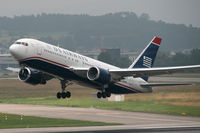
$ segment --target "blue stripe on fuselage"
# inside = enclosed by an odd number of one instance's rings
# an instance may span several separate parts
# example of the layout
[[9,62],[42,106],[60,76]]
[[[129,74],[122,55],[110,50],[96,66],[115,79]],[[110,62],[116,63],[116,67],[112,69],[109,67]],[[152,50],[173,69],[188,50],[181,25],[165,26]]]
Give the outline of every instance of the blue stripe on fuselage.
[[[26,60],[20,61],[20,64],[23,64],[35,69],[43,71],[57,76],[67,80],[75,80],[83,84],[87,84],[87,85],[96,89],[100,90],[102,89],[100,85],[94,82],[93,82],[86,78],[81,77],[77,75],[73,72],[68,69],[53,63],[52,62],[50,63],[47,61],[42,59],[36,58],[31,58]],[[133,93],[137,93],[137,91],[129,89],[130,88],[124,87],[113,83],[108,85],[110,86],[104,90],[116,94],[124,94]]]

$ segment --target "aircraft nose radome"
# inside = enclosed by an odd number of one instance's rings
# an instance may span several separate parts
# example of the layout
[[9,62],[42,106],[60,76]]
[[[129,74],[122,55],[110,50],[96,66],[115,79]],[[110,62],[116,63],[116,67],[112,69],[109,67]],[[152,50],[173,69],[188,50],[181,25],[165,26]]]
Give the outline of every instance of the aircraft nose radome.
[[16,50],[14,45],[11,45],[9,48],[10,53],[13,55],[17,54],[16,53]]
[[20,52],[18,47],[14,44],[10,46],[9,49],[10,53],[16,60],[19,59],[20,55]]

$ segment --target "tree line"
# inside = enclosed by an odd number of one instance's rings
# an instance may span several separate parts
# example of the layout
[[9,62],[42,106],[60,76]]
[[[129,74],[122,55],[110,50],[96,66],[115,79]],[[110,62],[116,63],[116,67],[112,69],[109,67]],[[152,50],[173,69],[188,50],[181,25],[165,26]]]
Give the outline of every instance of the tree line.
[[[78,15],[51,14],[46,14],[23,16],[16,16],[12,18],[6,17],[0,17],[0,39],[5,34],[12,38],[9,43],[13,42],[15,38],[30,37],[34,37],[34,38],[47,41],[56,45],[59,43],[62,47],[69,48],[73,50],[87,50],[103,48],[121,48],[129,50],[134,50],[143,49],[148,42],[153,38],[153,36],[157,35],[163,38],[162,46],[161,48],[163,51],[168,50],[181,50],[195,48],[200,48],[200,28],[194,27],[192,25],[188,26],[181,24],[172,24],[161,21],[155,21],[151,20],[148,14],[143,14],[139,16],[132,12],[120,12],[118,13],[113,13],[107,14],[100,16]],[[5,43],[0,43],[3,47],[4,44]]]

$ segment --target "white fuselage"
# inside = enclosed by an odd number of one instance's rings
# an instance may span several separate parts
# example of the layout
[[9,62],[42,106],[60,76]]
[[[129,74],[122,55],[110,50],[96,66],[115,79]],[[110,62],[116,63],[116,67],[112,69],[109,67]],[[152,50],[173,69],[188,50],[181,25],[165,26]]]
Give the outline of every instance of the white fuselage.
[[[21,39],[16,41],[17,42],[23,42],[24,44],[25,45],[19,44],[12,44],[10,47],[10,51],[13,56],[22,66],[25,65],[27,66],[58,78],[66,78],[57,73],[52,73],[48,70],[49,68],[44,69],[40,70],[38,67],[34,68],[34,65],[30,66],[28,66],[29,65],[23,63],[23,61],[27,61],[31,62],[34,58],[34,61],[37,60],[41,61],[46,62],[49,64],[54,65],[58,67],[61,67],[67,71],[68,71],[72,68],[82,68],[99,67],[107,70],[110,69],[121,69],[117,67],[85,56],[56,46],[33,39]],[[111,83],[115,86],[110,86],[115,87],[119,86],[120,87],[128,90],[127,93],[131,93],[133,90],[133,93],[138,93],[136,92],[145,93],[152,92],[152,88],[150,87],[141,87],[140,84],[143,84],[148,83],[141,78],[126,77],[125,79],[124,79],[119,82]],[[80,83],[78,78],[74,78],[70,79],[70,77],[67,77],[68,79],[73,81],[82,85],[87,85],[91,87],[98,88],[95,84],[91,84],[91,82],[87,82],[83,83],[83,79]]]

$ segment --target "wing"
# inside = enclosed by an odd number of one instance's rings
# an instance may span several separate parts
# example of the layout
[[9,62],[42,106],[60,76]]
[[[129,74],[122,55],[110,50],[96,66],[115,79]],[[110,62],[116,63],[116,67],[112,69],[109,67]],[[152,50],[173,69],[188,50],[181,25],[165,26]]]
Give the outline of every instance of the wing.
[[[151,68],[142,68],[126,69],[121,69],[109,70],[109,72],[111,75],[113,80],[115,81],[119,81],[125,77],[133,76],[134,77],[146,77],[165,74],[170,74],[180,72],[182,72],[186,70],[200,70],[200,65],[193,65],[191,66],[186,66],[170,67]],[[78,76],[87,78],[87,70],[88,72],[89,68],[71,68],[69,69],[78,75]]]
[[186,70],[196,70],[200,69],[200,65],[192,65],[190,66],[185,66],[169,67],[152,68],[142,68],[126,69],[110,70],[108,71],[110,72],[112,76],[120,78],[121,76],[121,78],[130,76],[137,77],[145,77],[159,75],[166,74],[170,74],[180,72],[182,72]]

